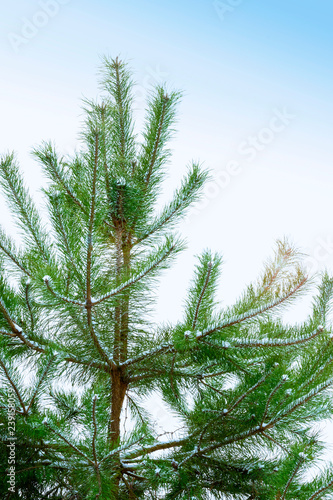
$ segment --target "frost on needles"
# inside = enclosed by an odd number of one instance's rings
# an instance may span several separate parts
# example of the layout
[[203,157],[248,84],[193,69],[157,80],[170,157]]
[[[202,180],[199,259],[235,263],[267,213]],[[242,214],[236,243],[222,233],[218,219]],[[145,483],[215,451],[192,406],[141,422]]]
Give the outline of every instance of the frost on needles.
[[[170,158],[169,142],[173,135],[180,93],[159,86],[150,91],[142,134],[135,133],[132,75],[123,61],[105,58],[101,75],[102,102],[84,101],[85,119],[81,134],[82,148],[72,157],[62,156],[52,143],[44,143],[33,151],[48,180],[45,192],[49,222],[47,229],[26,187],[14,154],[3,155],[0,162],[1,184],[23,238],[20,247],[0,229],[1,276],[0,281],[0,498],[45,499],[213,499],[312,500],[333,498],[333,473],[319,462],[323,446],[315,430],[315,423],[332,416],[333,352],[329,314],[333,280],[325,274],[313,301],[312,313],[302,325],[287,325],[280,320],[282,311],[307,290],[308,280],[297,253],[287,241],[278,242],[274,256],[256,282],[248,286],[235,305],[221,309],[215,298],[222,258],[206,250],[199,258],[184,303],[184,314],[177,324],[155,327],[150,314],[161,272],[169,268],[179,252],[184,250],[184,242],[173,232],[193,202],[197,200],[208,174],[197,164],[190,164],[180,185],[164,208],[159,206],[158,198]],[[16,494],[8,493],[8,389],[15,395]],[[146,403],[151,394],[160,399],[179,424],[176,432],[160,435]]]

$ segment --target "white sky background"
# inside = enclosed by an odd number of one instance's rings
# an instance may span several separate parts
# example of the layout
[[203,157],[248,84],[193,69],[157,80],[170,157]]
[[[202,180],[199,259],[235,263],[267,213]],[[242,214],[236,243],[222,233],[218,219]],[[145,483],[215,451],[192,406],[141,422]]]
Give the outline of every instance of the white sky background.
[[[172,87],[183,89],[185,94],[179,113],[178,133],[173,143],[174,155],[163,195],[167,200],[185,172],[186,165],[192,160],[199,160],[212,170],[213,178],[224,179],[230,162],[237,162],[237,174],[229,176],[229,182],[209,184],[197,211],[178,229],[188,240],[188,249],[164,277],[156,316],[162,320],[175,321],[180,317],[182,303],[195,261],[194,256],[207,247],[223,253],[224,263],[219,297],[224,304],[231,304],[251,280],[256,278],[265,259],[272,254],[275,240],[287,236],[303,251],[309,254],[308,263],[313,271],[327,267],[333,273],[333,191],[331,126],[333,106],[331,97],[332,73],[332,3],[328,0],[270,0],[182,1],[99,1],[57,0],[33,1],[13,0],[1,4],[0,27],[0,151],[15,150],[29,185],[40,201],[39,189],[44,183],[39,166],[30,157],[31,148],[45,140],[54,140],[60,152],[69,153],[76,147],[79,128],[80,98],[98,96],[97,73],[101,55],[121,56],[131,63],[137,83],[136,96],[138,124],[142,121],[145,91],[151,85],[165,81]],[[288,314],[289,321],[298,321],[306,314],[308,302],[304,300]],[[1,197],[1,222],[13,235],[15,230]],[[253,136],[259,138],[258,150],[252,155],[245,153],[246,142]],[[289,123],[272,122],[277,110],[289,114]],[[270,132],[266,129],[273,124],[282,130]]]

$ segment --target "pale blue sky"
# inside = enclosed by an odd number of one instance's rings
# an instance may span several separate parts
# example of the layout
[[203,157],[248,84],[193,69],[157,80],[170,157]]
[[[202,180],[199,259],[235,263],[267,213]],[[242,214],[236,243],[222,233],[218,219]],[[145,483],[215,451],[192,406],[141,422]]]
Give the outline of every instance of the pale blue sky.
[[[166,198],[182,176],[186,164],[192,159],[201,159],[221,183],[211,183],[199,208],[180,229],[189,238],[189,249],[165,283],[163,290],[164,304],[181,268],[184,283],[177,287],[172,306],[161,307],[161,315],[176,318],[184,289],[193,265],[193,255],[206,246],[221,251],[225,257],[225,276],[221,293],[228,302],[233,300],[247,281],[255,277],[264,258],[270,253],[276,238],[288,235],[305,251],[311,254],[310,265],[321,268],[327,265],[333,270],[333,248],[316,251],[320,241],[333,238],[331,218],[333,203],[332,149],[331,145],[333,29],[333,3],[329,0],[293,0],[149,1],[12,0],[1,6],[0,26],[1,100],[1,150],[13,149],[17,151],[30,186],[35,192],[43,183],[40,170],[28,154],[32,146],[52,138],[63,152],[71,152],[76,145],[79,128],[80,100],[82,96],[94,97],[99,93],[96,78],[101,55],[121,56],[129,60],[135,72],[138,124],[142,121],[145,90],[153,83],[167,81],[169,86],[184,89],[184,97],[179,116],[179,133],[173,144],[175,153],[165,191]],[[267,130],[276,112],[294,116],[282,130],[267,136]],[[249,142],[259,135],[267,141],[248,154]],[[237,175],[224,174],[231,161],[237,164]],[[2,208],[4,224],[11,229],[6,210]],[[229,182],[220,181],[226,175]]]
[[[185,93],[179,116],[179,133],[173,144],[174,155],[163,197],[168,198],[172,187],[176,186],[190,159],[201,159],[212,171],[213,181],[208,185],[202,203],[180,229],[188,241],[188,249],[165,278],[160,290],[158,318],[176,320],[181,312],[182,299],[194,265],[194,255],[209,247],[222,253],[225,262],[220,294],[221,301],[231,303],[250,279],[255,279],[265,258],[271,254],[275,239],[289,236],[308,255],[308,266],[315,271],[327,266],[333,274],[333,231],[332,118],[333,2],[329,0],[187,0],[183,1],[101,0],[12,0],[1,4],[0,27],[0,151],[16,149],[29,185],[40,202],[39,188],[44,184],[40,169],[30,158],[31,147],[44,140],[53,139],[61,151],[69,153],[76,147],[79,128],[80,100],[82,96],[95,97],[98,93],[96,77],[101,55],[121,56],[129,60],[135,72],[137,117],[139,125],[143,115],[143,97],[147,88],[156,82],[167,81],[170,86],[183,89]],[[14,230],[9,214],[0,198],[1,223],[13,234]],[[296,321],[305,314],[307,301],[303,301],[289,317]]]

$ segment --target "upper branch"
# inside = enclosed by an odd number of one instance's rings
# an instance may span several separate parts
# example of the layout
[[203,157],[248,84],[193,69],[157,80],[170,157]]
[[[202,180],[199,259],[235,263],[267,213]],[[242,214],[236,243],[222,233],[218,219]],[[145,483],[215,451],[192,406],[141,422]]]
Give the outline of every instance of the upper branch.
[[196,326],[197,321],[200,307],[202,300],[208,285],[212,269],[212,262],[209,262],[207,267],[206,278],[199,297],[195,311],[193,320],[192,325],[192,329],[194,330]]

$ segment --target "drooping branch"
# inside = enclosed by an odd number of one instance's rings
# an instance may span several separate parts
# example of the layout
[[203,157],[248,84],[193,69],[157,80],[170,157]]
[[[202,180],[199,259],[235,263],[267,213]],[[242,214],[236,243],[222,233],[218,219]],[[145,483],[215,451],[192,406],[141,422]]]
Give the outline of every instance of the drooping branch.
[[[39,353],[44,354],[47,352],[45,348],[31,341],[25,336],[23,332],[15,333],[6,332],[1,329],[0,334],[2,334],[14,338],[18,338],[22,343],[32,350]],[[78,359],[72,356],[66,356],[65,354],[64,361],[73,363],[88,367],[95,368],[103,371],[109,374],[110,372],[110,366],[106,364],[103,364],[99,362],[91,361],[86,361]],[[60,353],[60,351],[65,352],[65,346],[56,346],[56,348]]]

